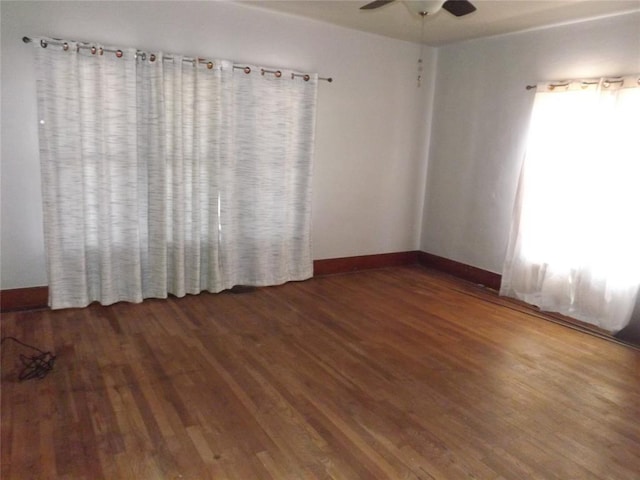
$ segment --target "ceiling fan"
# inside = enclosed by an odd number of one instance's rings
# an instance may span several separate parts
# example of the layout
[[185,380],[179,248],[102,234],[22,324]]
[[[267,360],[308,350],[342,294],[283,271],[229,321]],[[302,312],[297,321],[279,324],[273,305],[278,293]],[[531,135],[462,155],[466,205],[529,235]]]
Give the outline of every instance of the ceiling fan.
[[[476,7],[472,3],[467,0],[400,0],[413,13],[419,15],[422,19],[422,34],[424,30],[425,19],[428,15],[432,15],[443,9],[455,16],[460,17],[476,11]],[[421,35],[421,48],[417,66],[417,87],[420,87],[422,83],[423,61],[423,43],[422,39],[423,35]],[[371,10],[379,8],[396,0],[375,0],[360,7],[361,10]]]
[[[423,17],[437,13],[440,9],[444,9],[455,16],[460,17],[473,12],[477,9],[472,3],[467,0],[422,0],[420,1],[403,1],[408,8],[413,12],[418,14]],[[396,0],[375,0],[361,7],[360,10],[370,10],[379,8]]]

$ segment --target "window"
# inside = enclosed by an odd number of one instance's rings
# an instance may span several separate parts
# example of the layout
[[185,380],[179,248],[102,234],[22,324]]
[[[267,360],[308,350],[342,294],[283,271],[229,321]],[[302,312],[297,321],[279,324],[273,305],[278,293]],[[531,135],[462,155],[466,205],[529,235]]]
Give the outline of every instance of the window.
[[640,85],[636,76],[616,79],[568,82],[564,84],[538,87],[532,113],[526,156],[521,177],[510,243],[505,265],[501,293],[521,299],[547,310],[560,312],[613,331],[623,329],[631,316],[640,283],[640,143],[638,116],[640,109]]

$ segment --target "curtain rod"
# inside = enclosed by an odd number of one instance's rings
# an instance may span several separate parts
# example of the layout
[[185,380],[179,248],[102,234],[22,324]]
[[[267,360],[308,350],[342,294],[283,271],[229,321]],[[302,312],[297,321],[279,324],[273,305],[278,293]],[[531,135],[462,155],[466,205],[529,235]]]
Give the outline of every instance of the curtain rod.
[[[585,87],[591,85],[596,85],[601,82],[597,80],[592,81],[584,80],[569,80],[556,83],[550,83],[546,86],[550,89],[565,87],[569,86],[572,82],[578,82]],[[602,83],[605,88],[614,83],[619,83],[624,84],[625,78],[615,77],[613,78],[603,78]],[[532,85],[526,85],[526,90],[536,89],[538,87],[537,83]],[[640,79],[638,79],[638,83],[640,86]]]
[[[78,43],[77,48],[90,49],[93,54],[98,53],[101,55],[105,52],[114,53],[118,58],[122,57],[123,53],[120,49],[116,50],[100,47],[98,48],[88,44],[80,44],[81,42],[73,42]],[[49,43],[62,46],[65,51],[69,48],[69,42],[58,39],[52,39],[52,41],[40,40],[41,47],[46,48]],[[212,69],[215,64],[211,61],[202,58],[183,58],[183,62],[206,64],[208,69]],[[278,78],[282,76],[281,70],[270,70],[262,68],[261,75],[267,73],[272,74]],[[305,82],[311,78],[309,74],[297,73],[291,73],[291,79],[301,77]],[[251,67],[234,64],[232,69],[241,69],[248,75],[251,71]],[[140,50],[136,50],[136,55],[140,55],[145,61],[147,53]],[[331,77],[318,77],[318,80],[322,80],[331,83],[334,79]],[[32,43],[33,39],[25,35],[22,39],[24,43]],[[151,53],[149,55],[151,62],[155,61],[155,54]],[[165,56],[164,59],[173,60],[172,56]]]

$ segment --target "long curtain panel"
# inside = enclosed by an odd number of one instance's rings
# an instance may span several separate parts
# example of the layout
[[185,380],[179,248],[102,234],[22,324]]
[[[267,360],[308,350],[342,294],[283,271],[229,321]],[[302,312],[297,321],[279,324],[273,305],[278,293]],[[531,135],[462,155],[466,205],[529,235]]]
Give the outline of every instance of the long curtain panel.
[[96,44],[97,55],[70,42],[67,49],[52,42],[45,49],[38,45],[36,57],[45,238],[49,280],[49,303],[52,308],[81,307],[95,301],[105,304],[206,291],[217,292],[238,284],[271,285],[312,277],[310,233],[310,201],[317,79],[313,74],[307,81],[286,71],[277,77],[252,66],[249,74],[226,61],[196,62],[180,56],[122,50],[120,56]]
[[616,333],[630,321],[640,286],[640,223],[638,215],[640,208],[640,137],[639,133],[640,91],[639,76],[623,78],[568,82],[561,86],[546,84],[538,87],[533,107],[527,149],[519,186],[509,245],[504,267],[501,294],[518,298],[546,310],[560,312]]

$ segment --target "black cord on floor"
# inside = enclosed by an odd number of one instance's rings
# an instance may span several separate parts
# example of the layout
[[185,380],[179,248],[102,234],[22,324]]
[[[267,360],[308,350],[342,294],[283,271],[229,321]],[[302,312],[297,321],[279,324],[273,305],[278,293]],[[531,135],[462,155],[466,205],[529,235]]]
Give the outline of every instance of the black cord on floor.
[[49,351],[43,351],[33,346],[27,344],[11,336],[1,338],[0,345],[4,344],[7,339],[40,353],[37,355],[27,356],[20,353],[20,358],[24,368],[20,371],[18,378],[20,381],[35,378],[43,379],[53,368],[56,356]]

